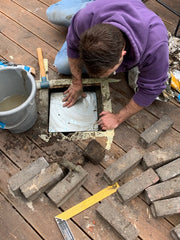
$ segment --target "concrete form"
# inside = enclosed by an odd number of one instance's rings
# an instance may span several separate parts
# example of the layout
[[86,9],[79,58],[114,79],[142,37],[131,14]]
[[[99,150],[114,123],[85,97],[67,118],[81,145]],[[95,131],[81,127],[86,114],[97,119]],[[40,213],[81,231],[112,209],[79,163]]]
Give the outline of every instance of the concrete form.
[[177,159],[157,169],[156,170],[156,171],[159,176],[161,181],[165,181],[175,177],[179,175],[180,175],[180,158]]
[[136,240],[138,236],[138,233],[136,228],[125,218],[123,214],[122,214],[106,199],[107,200],[103,200],[96,210],[99,215],[112,227],[122,240]]
[[180,212],[180,197],[174,197],[176,198],[172,198],[163,200],[156,201],[152,203],[150,207],[152,215],[155,217],[162,217],[169,216],[175,214],[179,214]]
[[170,180],[156,184],[145,189],[145,198],[147,203],[150,204],[150,203],[158,200],[170,198],[178,196],[180,196],[180,176],[175,178],[174,178]]
[[157,141],[159,138],[161,136],[167,132],[172,126],[174,122],[166,115],[161,118],[161,119],[156,122],[150,127],[144,131],[144,132],[140,134],[139,143],[145,148],[147,148]]
[[180,157],[180,149],[179,145],[175,147],[173,146],[169,147],[165,149],[160,149],[150,152],[146,152],[143,156],[142,162],[141,163],[143,167],[143,169],[153,168],[154,169],[159,167],[167,163],[176,159],[176,158]]
[[120,158],[114,163],[107,168],[104,172],[104,177],[107,182],[111,185],[115,183],[117,181],[121,179],[124,175],[128,173],[139,164],[142,158],[142,154],[138,149],[134,148],[133,148]]
[[9,179],[8,182],[10,189],[16,194],[20,193],[19,188],[20,190],[20,187],[34,177],[44,169],[48,167],[49,165],[47,161],[46,161],[44,157],[40,157],[29,165],[18,172]]
[[159,181],[159,177],[158,176],[152,168],[149,169],[142,173],[138,176],[134,178],[128,182],[119,187],[117,191],[117,194],[121,202],[126,202],[136,197],[141,193],[148,187],[153,184]]
[[58,183],[47,193],[49,198],[55,203],[57,207],[59,207],[66,201],[76,192],[78,188],[80,188],[87,178],[88,174],[81,166],[77,166],[75,171],[70,171],[64,179]]
[[29,200],[33,200],[37,198],[40,194],[44,192],[50,187],[56,183],[63,178],[64,175],[62,170],[57,163],[53,163],[47,168],[43,170],[36,176],[20,187],[20,189],[25,198]]

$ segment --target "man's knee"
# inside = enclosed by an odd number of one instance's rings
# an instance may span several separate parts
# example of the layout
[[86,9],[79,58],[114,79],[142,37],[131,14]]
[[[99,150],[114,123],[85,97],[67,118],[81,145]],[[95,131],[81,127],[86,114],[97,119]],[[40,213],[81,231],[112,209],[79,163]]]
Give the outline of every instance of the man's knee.
[[68,9],[63,9],[63,5],[61,8],[61,5],[54,4],[50,6],[46,11],[46,13],[48,20],[54,24],[55,24],[67,27],[70,25],[71,20],[72,16],[70,18],[68,14]]

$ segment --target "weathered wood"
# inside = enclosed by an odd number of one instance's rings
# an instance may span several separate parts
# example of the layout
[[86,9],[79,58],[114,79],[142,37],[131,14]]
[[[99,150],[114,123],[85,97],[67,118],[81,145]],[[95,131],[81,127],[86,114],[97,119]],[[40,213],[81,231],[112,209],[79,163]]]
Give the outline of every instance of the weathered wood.
[[[61,45],[64,43],[65,39],[65,31],[59,31],[47,24],[38,17],[28,11],[26,11],[21,7],[12,1],[8,0],[6,1],[1,1],[1,11],[5,14],[10,18],[12,18],[18,23],[22,25],[24,29],[28,29],[29,33],[29,37],[30,36],[30,32],[32,32],[41,39],[46,42],[51,46],[52,46],[58,50],[59,50]],[[35,24],[31,24],[32,22],[37,23]],[[25,13],[26,17],[23,17]],[[48,34],[48,39],[47,36],[47,32]],[[42,47],[41,45],[38,46]],[[23,37],[22,34],[21,37]],[[38,27],[41,26],[40,28]]]
[[1,238],[2,240],[13,239],[18,239],[35,240],[40,240],[42,239],[34,230],[22,217],[4,197],[0,194],[0,227],[1,225],[0,232]]

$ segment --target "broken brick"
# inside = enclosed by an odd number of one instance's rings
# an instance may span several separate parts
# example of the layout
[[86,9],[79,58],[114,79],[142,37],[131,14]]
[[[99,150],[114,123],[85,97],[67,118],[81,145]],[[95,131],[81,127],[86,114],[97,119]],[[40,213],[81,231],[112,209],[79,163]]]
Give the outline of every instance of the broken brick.
[[85,158],[86,159],[90,161],[94,164],[97,164],[101,162],[104,158],[105,154],[105,149],[95,140],[93,140],[89,142],[83,153],[83,154]]

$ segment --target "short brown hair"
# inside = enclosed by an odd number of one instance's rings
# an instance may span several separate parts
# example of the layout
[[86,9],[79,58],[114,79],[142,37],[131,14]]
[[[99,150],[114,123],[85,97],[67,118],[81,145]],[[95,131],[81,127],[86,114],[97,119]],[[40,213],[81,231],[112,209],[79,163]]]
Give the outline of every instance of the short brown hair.
[[125,42],[125,40],[121,31],[116,27],[110,24],[99,23],[101,24],[97,24],[86,31],[82,34],[80,41],[79,50],[80,54],[80,58],[82,62],[85,66],[88,72],[91,76],[98,76],[101,74],[105,73],[109,68],[113,68],[116,64],[118,64]]

